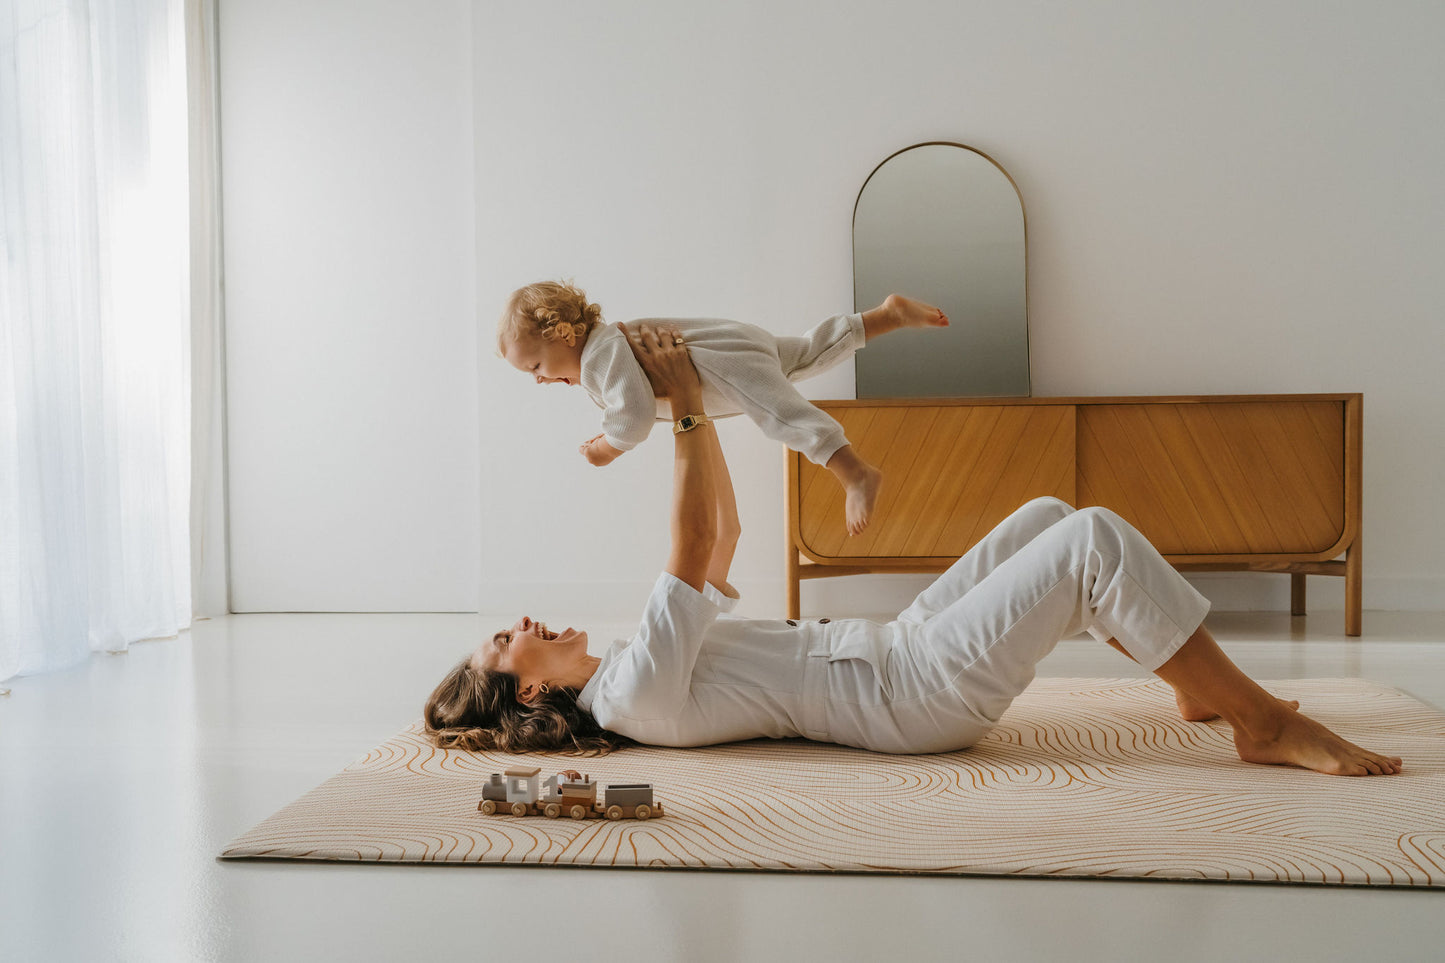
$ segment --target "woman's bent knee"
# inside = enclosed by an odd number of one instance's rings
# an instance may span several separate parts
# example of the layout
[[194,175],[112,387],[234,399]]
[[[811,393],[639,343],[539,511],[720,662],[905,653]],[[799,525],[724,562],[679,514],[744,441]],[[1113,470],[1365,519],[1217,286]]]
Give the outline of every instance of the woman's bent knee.
[[1074,516],[1078,524],[1088,526],[1096,529],[1101,528],[1117,533],[1125,530],[1132,530],[1132,526],[1113,510],[1100,506],[1092,506],[1074,511]]
[[1029,506],[1048,507],[1060,511],[1066,514],[1071,513],[1076,510],[1067,502],[1054,496],[1042,496],[1032,499],[1025,504]]
[[1068,525],[1081,536],[1092,542],[1101,539],[1110,543],[1118,543],[1123,536],[1122,532],[1129,524],[1114,512],[1101,506],[1091,506],[1075,511],[1068,519]]
[[1056,497],[1050,496],[1041,496],[1028,501],[1018,509],[1018,513],[1027,513],[1048,516],[1052,516],[1056,519],[1061,519],[1073,514],[1076,510],[1066,502]]

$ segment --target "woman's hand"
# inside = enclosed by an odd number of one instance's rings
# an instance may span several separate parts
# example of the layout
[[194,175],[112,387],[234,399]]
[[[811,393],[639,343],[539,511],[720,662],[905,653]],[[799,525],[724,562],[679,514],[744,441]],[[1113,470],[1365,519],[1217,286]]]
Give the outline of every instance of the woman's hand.
[[622,326],[634,354],[650,381],[656,397],[671,399],[675,402],[681,399],[700,400],[701,394],[700,380],[681,333],[676,328],[662,328],[646,323],[633,323]]

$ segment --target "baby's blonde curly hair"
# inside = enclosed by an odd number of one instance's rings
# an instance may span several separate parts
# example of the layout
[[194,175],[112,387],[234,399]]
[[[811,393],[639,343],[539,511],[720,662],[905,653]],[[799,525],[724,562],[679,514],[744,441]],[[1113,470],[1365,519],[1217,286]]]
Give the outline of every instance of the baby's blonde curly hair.
[[588,333],[601,319],[601,305],[589,302],[585,293],[569,281],[545,281],[528,285],[512,292],[498,326],[497,344],[499,353],[505,354],[507,347],[525,335],[547,341],[561,341],[572,347],[585,340]]

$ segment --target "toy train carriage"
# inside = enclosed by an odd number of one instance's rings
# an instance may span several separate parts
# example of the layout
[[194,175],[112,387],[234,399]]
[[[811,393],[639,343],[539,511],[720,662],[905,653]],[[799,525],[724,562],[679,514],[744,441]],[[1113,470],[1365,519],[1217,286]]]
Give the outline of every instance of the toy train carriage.
[[651,784],[637,783],[635,784],[610,784],[606,787],[605,800],[598,808],[610,820],[625,818],[647,819],[655,815],[662,815],[662,806],[654,802]]
[[503,773],[492,773],[483,788],[483,797],[477,808],[484,814],[539,815],[558,819],[564,812],[570,819],[580,819],[605,817],[611,820],[626,818],[646,819],[664,814],[661,804],[654,801],[651,783],[609,784],[600,802],[597,783],[573,770],[567,770],[541,781],[539,768],[512,768]]

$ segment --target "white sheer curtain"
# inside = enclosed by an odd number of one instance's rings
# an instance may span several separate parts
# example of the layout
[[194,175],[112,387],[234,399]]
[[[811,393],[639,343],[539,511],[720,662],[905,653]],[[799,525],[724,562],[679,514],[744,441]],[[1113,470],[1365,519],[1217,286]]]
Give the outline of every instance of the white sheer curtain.
[[96,650],[122,651],[135,640],[173,635],[191,623],[189,504],[190,373],[187,127],[184,22],[181,0],[0,0],[0,346],[0,679],[72,665]]

